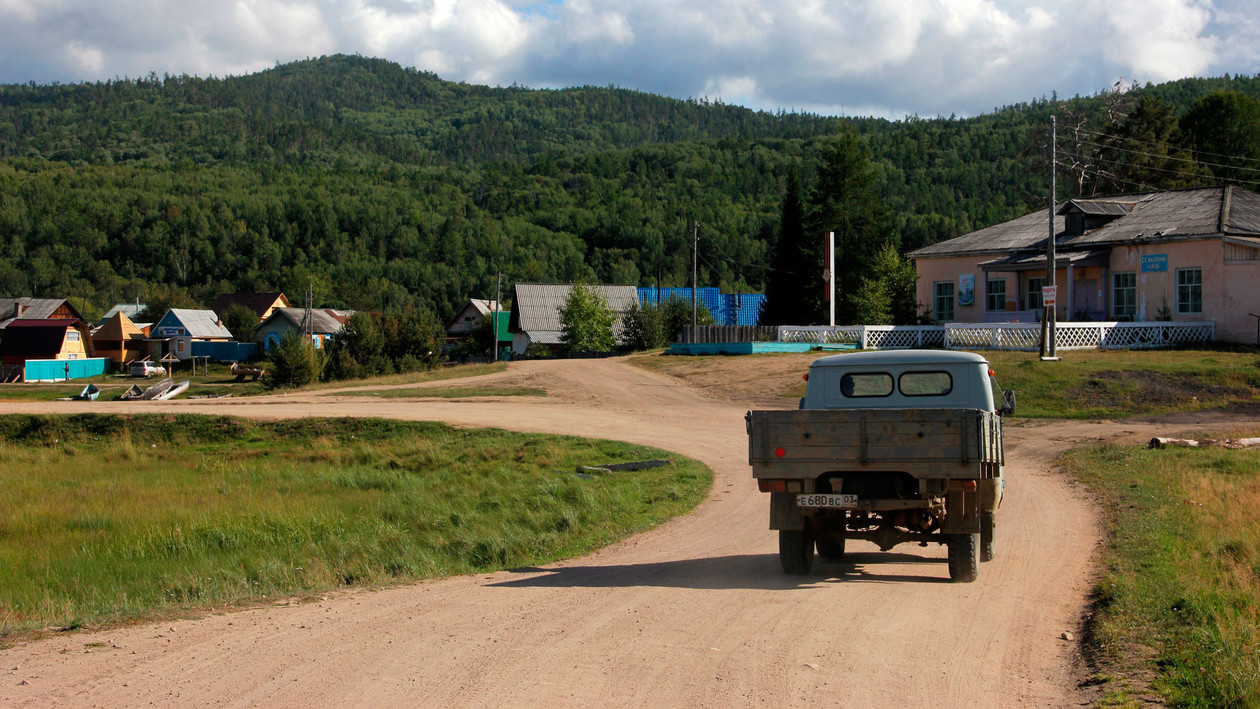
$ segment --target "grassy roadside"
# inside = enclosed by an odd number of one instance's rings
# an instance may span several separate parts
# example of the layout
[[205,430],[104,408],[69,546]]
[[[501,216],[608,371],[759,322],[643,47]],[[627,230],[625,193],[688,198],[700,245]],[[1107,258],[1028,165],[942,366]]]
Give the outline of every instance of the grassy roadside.
[[[160,378],[133,378],[123,374],[109,374],[74,380],[68,383],[7,384],[0,387],[0,400],[17,401],[51,401],[60,398],[77,396],[89,382],[101,389],[100,400],[113,400],[133,385],[145,388],[157,382]],[[281,394],[300,390],[315,392],[336,388],[397,386],[478,376],[506,371],[506,363],[455,365],[427,371],[374,377],[358,380],[319,383],[296,390],[281,390]],[[255,381],[237,382],[226,365],[213,364],[207,374],[199,369],[196,377],[190,376],[191,369],[182,365],[171,375],[177,382],[187,379],[190,383],[189,390],[177,398],[230,395],[234,397],[253,396],[275,393],[263,384]]]
[[[1015,390],[1019,398],[1019,416],[1032,418],[1111,419],[1225,408],[1260,412],[1260,354],[1210,349],[1200,350],[1102,351],[1098,350],[1062,351],[1060,362],[1041,362],[1036,352],[979,351],[990,362],[1002,387]],[[631,363],[650,370],[674,376],[705,389],[725,391],[731,398],[766,399],[775,397],[791,403],[804,395],[805,385],[801,378],[811,362],[827,353],[691,357],[683,356],[643,355],[630,358]],[[732,369],[727,363],[738,362]]]
[[[1158,701],[1179,707],[1260,707],[1260,449],[1185,448],[1149,450],[1141,446],[1104,445],[1074,449],[1061,458],[1061,463],[1089,485],[1103,502],[1112,528],[1095,594],[1096,607],[1086,644],[1093,652],[1104,706],[1136,706]],[[1236,432],[1236,436],[1260,436],[1260,429]]]
[[[582,554],[686,511],[703,499],[712,475],[702,464],[656,450],[618,442],[511,433],[496,429],[460,430],[439,424],[360,419],[255,422],[221,416],[0,416],[0,645],[48,628],[70,628],[157,617],[351,586],[370,586],[459,573],[526,566]],[[574,473],[576,466],[668,457],[676,462],[663,468],[582,478]]]
[[477,387],[443,387],[387,389],[357,389],[350,391],[341,391],[324,394],[320,396],[345,396],[391,398],[463,398],[527,396],[545,397],[547,393],[544,389],[533,387],[522,387],[505,385]]

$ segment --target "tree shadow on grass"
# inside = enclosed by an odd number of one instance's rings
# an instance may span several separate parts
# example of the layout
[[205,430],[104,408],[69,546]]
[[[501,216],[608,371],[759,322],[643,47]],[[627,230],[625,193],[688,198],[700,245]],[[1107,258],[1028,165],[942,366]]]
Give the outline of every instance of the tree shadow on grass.
[[511,573],[522,574],[521,578],[490,584],[497,587],[583,588],[666,587],[697,589],[724,589],[785,590],[816,586],[822,583],[949,583],[948,577],[898,573],[880,573],[891,565],[923,565],[944,566],[946,559],[892,553],[856,553],[845,555],[841,560],[831,561],[816,558],[811,573],[798,576],[783,574],[776,554],[728,556],[639,564],[587,566],[531,567],[512,569]]

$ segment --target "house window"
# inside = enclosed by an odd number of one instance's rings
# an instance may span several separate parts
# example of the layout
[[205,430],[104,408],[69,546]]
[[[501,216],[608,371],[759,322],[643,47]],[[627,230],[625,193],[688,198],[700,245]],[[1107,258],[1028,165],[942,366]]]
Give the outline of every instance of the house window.
[[1003,311],[1006,307],[1006,282],[1004,278],[1000,280],[989,280],[987,286],[987,309],[990,311]]
[[934,293],[936,320],[940,322],[950,321],[954,319],[954,305],[955,287],[952,281],[934,282]]
[[1133,318],[1136,314],[1136,272],[1121,272],[1113,274],[1112,303],[1112,312],[1114,318]]
[[1198,268],[1190,269],[1177,269],[1177,313],[1202,313],[1202,271]]
[[67,330],[66,342],[81,342],[81,336],[79,332],[74,330]]
[[1042,289],[1044,282],[1044,278],[1027,278],[1026,295],[1026,310],[1039,310],[1043,308]]

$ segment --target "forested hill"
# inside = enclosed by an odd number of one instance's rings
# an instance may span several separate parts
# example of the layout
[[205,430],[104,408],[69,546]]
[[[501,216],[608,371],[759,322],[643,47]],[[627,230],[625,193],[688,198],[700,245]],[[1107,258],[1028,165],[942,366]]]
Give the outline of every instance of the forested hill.
[[218,293],[233,290],[304,292],[310,282],[321,305],[379,309],[418,304],[446,317],[467,297],[490,297],[498,271],[510,282],[589,280],[651,284],[660,272],[666,286],[688,283],[691,227],[700,222],[700,283],[743,292],[763,289],[788,173],[797,170],[808,191],[819,144],[847,129],[856,132],[868,150],[904,250],[933,243],[1044,205],[1046,128],[1052,111],[1099,131],[1142,96],[1161,96],[1180,112],[1209,91],[1224,89],[1260,94],[1253,78],[1190,80],[1067,102],[1044,98],[973,118],[847,119],[759,112],[708,101],[682,101],[613,87],[546,90],[483,87],[450,82],[382,60],[337,56],[287,64],[248,76],[214,79],[179,76],[55,86],[0,85],[0,295],[72,296],[90,314],[135,298],[180,304],[207,303]]
[[801,114],[773,114],[705,101],[683,101],[624,89],[588,87],[558,90],[496,88],[443,81],[433,74],[405,68],[386,60],[340,55],[282,65],[251,75],[224,79],[172,76],[61,86],[0,85],[0,157],[20,156],[101,164],[142,162],[153,165],[186,158],[200,164],[252,165],[261,162],[376,164],[381,161],[421,165],[531,159],[544,154],[570,155],[714,138],[797,139],[835,133],[840,120]]

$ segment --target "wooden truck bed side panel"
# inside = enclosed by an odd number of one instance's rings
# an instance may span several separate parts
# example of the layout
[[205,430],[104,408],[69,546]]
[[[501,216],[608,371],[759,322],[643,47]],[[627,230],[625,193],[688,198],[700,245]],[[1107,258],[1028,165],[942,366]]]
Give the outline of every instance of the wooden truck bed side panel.
[[[968,409],[852,409],[836,410],[754,411],[749,414],[749,459],[755,477],[794,478],[815,477],[823,472],[851,470],[900,470],[919,477],[991,477],[981,472],[1002,465],[1001,419],[992,413]],[[782,457],[774,453],[779,447],[785,451]]]

